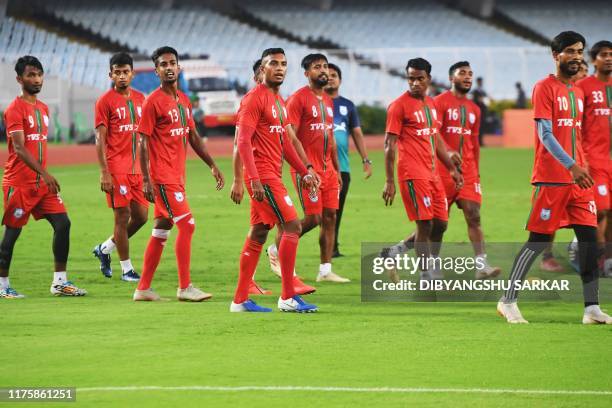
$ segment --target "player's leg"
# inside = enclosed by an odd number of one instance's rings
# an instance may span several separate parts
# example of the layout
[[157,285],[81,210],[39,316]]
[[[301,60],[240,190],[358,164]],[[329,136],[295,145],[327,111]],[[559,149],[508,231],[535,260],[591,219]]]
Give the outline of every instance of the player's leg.
[[171,219],[162,215],[156,203],[154,224],[151,236],[145,250],[142,270],[140,279],[137,288],[134,293],[133,300],[138,301],[151,301],[160,300],[160,296],[151,289],[151,283],[162,256],[163,250],[170,234],[173,224]]
[[605,235],[606,241],[605,255],[606,259],[604,263],[604,272],[603,277],[612,278],[612,211],[608,211]]
[[336,214],[337,210],[334,208],[323,208],[322,221],[319,239],[320,255],[320,260],[321,262],[318,274],[316,280],[317,282],[326,281],[341,283],[347,283],[351,280],[340,276],[333,272],[331,263],[333,252],[334,241],[336,221]]
[[46,214],[45,217],[51,225],[54,231],[52,248],[54,257],[55,269],[53,281],[50,289],[51,293],[57,296],[83,296],[87,294],[86,290],[77,288],[67,277],[67,263],[69,251],[70,239],[70,233],[71,223],[66,212],[62,213],[56,213]]
[[25,297],[10,286],[9,277],[9,271],[15,244],[20,234],[22,229],[21,227],[15,228],[5,225],[3,237],[0,243],[0,298],[15,299]]
[[431,251],[430,238],[433,226],[433,222],[432,218],[427,220],[415,220],[416,225],[415,240],[414,244],[415,254],[417,257],[421,258],[421,265],[422,265],[420,273],[421,279],[432,279],[427,263],[431,256]]
[[476,279],[485,279],[495,277],[501,273],[501,268],[490,266],[488,262],[485,248],[484,235],[481,225],[480,207],[480,203],[465,199],[458,199],[458,206],[462,209],[468,230],[468,236],[472,244],[477,260],[479,260],[478,265],[482,265],[482,267],[476,269]]
[[556,234],[552,234],[552,238],[550,243],[546,246],[542,254],[542,260],[540,264],[540,269],[551,272],[559,272],[563,271],[563,266],[558,262],[554,256],[553,251],[553,246],[555,239]]
[[335,229],[334,244],[333,253],[332,257],[338,257],[343,256],[339,250],[339,246],[338,242],[340,225],[344,207],[349,188],[351,178],[349,172],[341,172],[342,183],[342,187],[340,191],[339,202],[339,207],[337,211]]

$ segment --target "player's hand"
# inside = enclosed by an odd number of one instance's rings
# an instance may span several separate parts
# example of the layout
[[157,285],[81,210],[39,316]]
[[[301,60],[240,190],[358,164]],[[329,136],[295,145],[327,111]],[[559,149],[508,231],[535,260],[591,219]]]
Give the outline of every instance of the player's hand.
[[252,194],[253,192],[252,198],[258,201],[263,201],[264,197],[264,189],[262,184],[260,180],[258,179],[253,179],[255,180],[251,180],[251,184]]
[[391,206],[393,202],[396,193],[396,189],[395,185],[393,181],[387,181],[385,184],[383,191],[382,197],[385,202],[386,207],[387,206]]
[[576,184],[582,189],[586,189],[591,188],[594,184],[593,178],[589,175],[588,170],[576,164],[575,164],[569,169]]
[[369,163],[364,163],[363,165],[364,179],[369,179],[372,175],[372,165]]
[[224,187],[225,183],[224,177],[222,173],[215,164],[211,168],[211,172],[217,183],[216,188],[216,190],[220,190]]
[[311,197],[315,197],[317,193],[319,185],[316,178],[309,172],[309,174],[306,174],[302,179],[302,188],[303,188],[309,191],[309,196]]
[[43,180],[48,187],[50,193],[52,194],[56,194],[60,192],[60,187],[58,182],[52,175],[45,171],[45,172],[41,173],[41,176]]
[[314,169],[315,168],[310,167],[308,170],[308,174],[312,176],[314,179],[315,184],[317,189],[318,189],[321,183],[320,178]]
[[458,152],[454,151],[449,151],[448,154],[450,160],[457,168],[462,164],[462,160],[461,156]]
[[464,180],[462,175],[456,168],[452,170],[451,169],[450,174],[453,179],[455,183],[456,189],[459,190],[463,187]]
[[111,194],[112,192],[113,186],[111,174],[106,171],[103,171],[100,176],[100,179],[101,191]]
[[149,202],[154,203],[155,199],[155,195],[153,186],[150,180],[147,180],[143,181],[143,192],[145,197]]
[[234,179],[232,184],[230,196],[232,200],[235,204],[240,204],[243,198],[244,192],[244,187],[241,180]]
[[339,172],[337,173],[337,177],[339,188],[339,190],[342,190],[343,182],[341,175],[341,173]]

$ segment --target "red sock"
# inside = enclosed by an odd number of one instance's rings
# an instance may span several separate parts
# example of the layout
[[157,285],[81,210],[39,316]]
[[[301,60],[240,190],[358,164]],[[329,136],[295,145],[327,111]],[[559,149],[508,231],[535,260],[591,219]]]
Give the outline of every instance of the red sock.
[[284,232],[281,238],[278,250],[280,266],[281,266],[282,284],[282,291],[281,298],[284,300],[295,296],[293,281],[293,273],[295,265],[299,237],[297,234]]
[[137,289],[140,290],[146,290],[150,288],[153,277],[162,255],[163,249],[170,231],[154,229],[145,251],[144,258],[144,262],[140,278]]
[[237,304],[242,303],[248,299],[248,292],[250,283],[253,278],[263,245],[261,243],[254,241],[247,237],[240,256],[240,267],[238,283],[233,302]]
[[195,228],[195,222],[192,216],[189,215],[176,223],[178,231],[177,238],[175,244],[175,251],[177,262],[179,281],[179,287],[183,289],[187,288],[191,282],[190,277],[191,244],[191,243]]

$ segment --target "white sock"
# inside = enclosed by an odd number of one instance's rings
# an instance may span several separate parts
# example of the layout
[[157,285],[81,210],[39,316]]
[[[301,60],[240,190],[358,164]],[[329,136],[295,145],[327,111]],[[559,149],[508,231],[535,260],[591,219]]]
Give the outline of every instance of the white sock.
[[59,272],[54,272],[54,276],[53,283],[63,283],[67,281],[67,275],[66,271],[63,271]]
[[332,264],[330,263],[322,263],[324,264],[320,264],[319,275],[323,277],[328,275],[332,270]]
[[599,305],[592,305],[585,307],[585,313],[601,314],[602,312]]
[[101,252],[108,255],[109,254],[114,250],[116,246],[114,242],[110,236],[108,239],[101,244],[100,249],[101,247]]
[[278,257],[278,249],[275,243],[272,243],[268,248],[268,253],[271,255]]
[[10,287],[9,278],[10,277],[0,277],[0,289],[5,289]]
[[124,274],[132,270],[133,270],[133,266],[131,262],[131,259],[126,259],[128,260],[120,261],[122,271]]

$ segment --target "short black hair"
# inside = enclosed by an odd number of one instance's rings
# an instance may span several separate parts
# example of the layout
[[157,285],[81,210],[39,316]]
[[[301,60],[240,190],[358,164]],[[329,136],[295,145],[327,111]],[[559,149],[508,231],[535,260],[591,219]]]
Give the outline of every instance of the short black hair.
[[467,61],[460,61],[451,65],[449,69],[449,76],[452,76],[454,73],[456,69],[463,67],[470,67],[470,63]]
[[612,50],[612,42],[605,40],[595,43],[591,48],[589,54],[592,60],[594,61],[599,53],[600,52],[605,48],[611,48]]
[[38,69],[44,73],[43,67],[40,61],[36,57],[28,55],[20,57],[17,61],[15,65],[15,70],[18,76],[22,76],[24,74],[26,66],[30,66],[34,67]]
[[301,65],[304,70],[308,70],[313,63],[320,60],[325,60],[323,61],[328,62],[327,58],[324,54],[318,53],[312,53],[314,54],[309,54],[304,57],[301,62]]
[[431,73],[431,64],[426,60],[422,58],[413,58],[415,59],[410,59],[407,63],[405,70],[408,71],[409,68],[411,68],[419,70],[424,70],[429,76]]
[[155,66],[157,66],[157,61],[160,56],[164,54],[172,54],[176,57],[177,63],[179,60],[178,52],[173,48],[169,46],[163,46],[159,48],[158,48],[153,52],[151,57],[153,62],[154,62]]
[[255,75],[256,75],[261,67],[262,59],[256,59],[258,60],[254,61],[252,68],[254,76]]
[[553,39],[550,45],[553,52],[561,53],[565,48],[578,42],[582,42],[583,46],[587,43],[585,39],[581,34],[573,31],[565,31],[560,33],[555,37]]
[[328,63],[328,68],[331,69],[332,69],[337,72],[338,76],[339,79],[342,80],[342,72],[338,65],[332,63]]
[[285,53],[284,49],[280,48],[267,48],[262,52],[261,59],[262,60],[266,57],[270,55],[278,54],[282,54],[285,55]]
[[125,52],[120,52],[115,54],[110,58],[109,65],[110,70],[112,71],[113,65],[121,66],[124,65],[129,65],[133,70],[133,60],[131,56],[127,53]]

